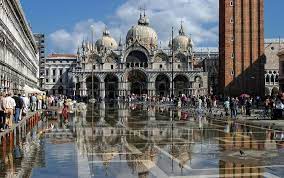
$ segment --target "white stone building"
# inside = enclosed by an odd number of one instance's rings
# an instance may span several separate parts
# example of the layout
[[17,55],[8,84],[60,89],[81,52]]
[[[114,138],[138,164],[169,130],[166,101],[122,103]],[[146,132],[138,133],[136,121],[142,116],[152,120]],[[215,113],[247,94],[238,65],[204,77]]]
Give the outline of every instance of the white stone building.
[[216,47],[194,47],[193,50],[195,60],[197,63],[197,65],[202,66],[205,72],[208,72],[208,85],[209,93],[212,94],[217,94],[218,92],[218,80],[219,60],[219,49]]
[[273,93],[273,89],[276,93],[279,89],[279,56],[277,55],[281,48],[284,48],[284,40],[282,39],[265,39],[265,54],[266,58],[265,69],[265,89],[266,95],[270,95]]
[[36,88],[38,83],[38,53],[33,34],[29,26],[19,1],[17,0],[0,0],[0,87],[1,91],[11,91],[16,92],[23,91],[26,85],[31,87]]
[[45,35],[40,33],[36,33],[35,35],[34,33],[34,36],[36,43],[39,55],[39,87],[42,89],[44,82],[45,63]]
[[[169,43],[169,48],[165,49],[158,47],[158,36],[154,29],[151,28],[148,17],[145,14],[140,16],[138,23],[130,28],[126,36],[126,41],[123,45],[121,39],[118,44],[107,29],[103,33],[102,37],[94,44],[87,42],[83,42],[82,46],[78,51],[78,64],[77,69],[73,72],[75,77],[73,82],[76,82],[76,89],[81,96],[92,96],[92,74],[94,77],[94,98],[113,98],[127,96],[132,94],[154,96],[170,96],[173,94],[176,96],[183,94],[190,95],[204,95],[208,93],[208,73],[204,72],[202,67],[196,68],[194,55],[192,51],[192,42],[190,37],[186,35],[182,25],[177,36],[173,40],[173,44]],[[174,57],[172,66],[172,49]]]
[[282,91],[283,93],[284,89],[284,48],[281,48],[278,53],[277,55],[279,56],[279,83],[280,91]]
[[48,56],[47,56],[45,60],[45,79],[43,87],[47,93],[47,94],[54,95],[62,94],[67,95],[73,95],[73,82],[71,72],[72,68],[76,66],[77,61],[77,57],[76,55],[68,54],[52,54]]

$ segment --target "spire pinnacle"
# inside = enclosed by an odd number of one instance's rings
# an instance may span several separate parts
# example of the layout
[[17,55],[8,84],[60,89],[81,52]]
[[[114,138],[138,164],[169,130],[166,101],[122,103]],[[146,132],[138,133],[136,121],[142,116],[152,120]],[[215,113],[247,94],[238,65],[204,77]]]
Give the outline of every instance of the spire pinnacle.
[[121,47],[122,45],[122,38],[120,34],[120,38],[118,46]]
[[109,36],[110,34],[109,29],[108,31],[107,26],[105,26],[105,28],[103,32],[103,36]]
[[183,24],[183,20],[181,20],[180,30],[179,31],[179,35],[185,35]]
[[[148,26],[149,24],[149,20],[146,14],[146,8],[139,8],[140,12],[140,17],[138,21],[139,26],[140,25],[143,25]],[[142,16],[142,11],[144,11],[143,15]]]

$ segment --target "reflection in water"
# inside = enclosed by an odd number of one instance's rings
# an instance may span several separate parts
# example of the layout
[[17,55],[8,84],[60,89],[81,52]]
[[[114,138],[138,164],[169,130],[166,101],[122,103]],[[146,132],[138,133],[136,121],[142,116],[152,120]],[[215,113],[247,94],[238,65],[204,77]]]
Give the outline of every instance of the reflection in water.
[[[7,148],[1,148],[2,157],[0,178],[10,175],[22,175],[23,177],[38,176],[55,177],[53,176],[70,177],[159,177],[209,175],[218,177],[222,175],[226,177],[256,176],[284,175],[281,165],[284,165],[283,144],[281,140],[282,132],[244,125],[236,122],[215,120],[209,120],[204,116],[202,111],[184,111],[169,107],[165,107],[120,103],[105,104],[88,105],[88,111],[72,114],[68,123],[64,122],[60,117],[43,122],[30,131],[25,138],[18,139],[11,151]],[[42,129],[49,128],[52,123],[55,127],[44,134],[40,134]],[[240,156],[239,150],[244,150],[246,156]]]

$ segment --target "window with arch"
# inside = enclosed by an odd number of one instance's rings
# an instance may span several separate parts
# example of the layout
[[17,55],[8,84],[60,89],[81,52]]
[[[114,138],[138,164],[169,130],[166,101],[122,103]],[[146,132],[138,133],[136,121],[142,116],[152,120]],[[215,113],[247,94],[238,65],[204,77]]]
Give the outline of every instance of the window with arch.
[[271,83],[274,83],[275,82],[275,78],[274,75],[271,75]]
[[278,83],[279,82],[279,78],[278,73],[275,78],[275,82]]
[[270,76],[268,75],[267,74],[265,79],[266,83],[270,83]]

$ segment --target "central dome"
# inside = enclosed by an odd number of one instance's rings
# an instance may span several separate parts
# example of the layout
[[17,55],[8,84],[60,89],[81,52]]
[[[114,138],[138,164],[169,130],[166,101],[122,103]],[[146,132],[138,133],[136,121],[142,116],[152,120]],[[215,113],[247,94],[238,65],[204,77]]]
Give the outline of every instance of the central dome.
[[135,40],[137,40],[143,45],[148,48],[157,48],[158,44],[158,36],[155,30],[150,27],[149,26],[149,20],[146,15],[142,16],[142,14],[140,14],[140,17],[138,21],[138,25],[133,26],[128,32],[126,37],[126,41],[127,45],[131,45]]
[[96,46],[98,50],[99,51],[105,48],[113,50],[117,49],[118,46],[116,41],[115,39],[111,37],[110,33],[106,28],[103,33],[103,34],[102,38],[97,40],[96,42]]

